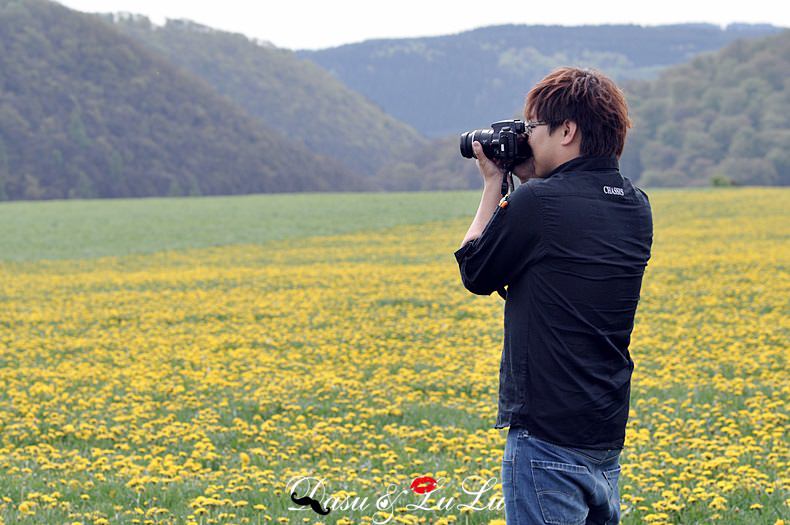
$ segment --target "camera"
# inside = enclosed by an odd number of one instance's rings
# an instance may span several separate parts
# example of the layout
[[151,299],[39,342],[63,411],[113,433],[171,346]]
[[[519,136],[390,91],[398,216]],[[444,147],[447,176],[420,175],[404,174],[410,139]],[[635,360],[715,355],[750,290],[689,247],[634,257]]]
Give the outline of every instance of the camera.
[[532,151],[527,140],[525,122],[520,120],[504,120],[493,123],[489,129],[482,129],[465,132],[460,135],[460,151],[462,156],[466,158],[475,158],[472,146],[474,141],[480,142],[484,153],[489,158],[498,162],[504,169],[509,170],[532,157]]

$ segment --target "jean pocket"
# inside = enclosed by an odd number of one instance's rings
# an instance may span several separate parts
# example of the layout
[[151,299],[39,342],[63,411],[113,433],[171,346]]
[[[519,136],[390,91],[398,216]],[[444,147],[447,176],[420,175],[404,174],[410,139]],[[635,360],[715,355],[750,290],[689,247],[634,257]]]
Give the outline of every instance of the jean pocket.
[[553,525],[581,525],[585,523],[589,511],[584,498],[584,494],[580,487],[584,486],[584,478],[591,475],[589,469],[585,466],[553,461],[537,460],[531,460],[531,467],[537,498],[545,523]]
[[619,456],[620,451],[610,450],[605,450],[589,449],[573,447],[565,447],[569,450],[595,463],[603,463],[612,461],[615,457]]

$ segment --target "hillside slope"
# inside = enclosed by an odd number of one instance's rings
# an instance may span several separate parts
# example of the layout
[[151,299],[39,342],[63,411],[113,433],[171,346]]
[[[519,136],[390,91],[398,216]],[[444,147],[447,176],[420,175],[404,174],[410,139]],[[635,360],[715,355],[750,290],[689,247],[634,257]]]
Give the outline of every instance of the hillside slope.
[[756,40],[743,40],[734,42],[721,51],[697,57],[689,63],[668,69],[656,80],[631,84],[626,91],[635,123],[624,152],[622,164],[631,173],[638,174],[642,184],[650,186],[700,186],[712,184],[771,185],[790,185],[790,37],[790,29],[779,34]]
[[354,189],[365,183],[332,159],[320,157],[260,124],[201,80],[191,76],[102,21],[45,0],[1,0],[0,5],[0,199],[41,199],[87,197],[136,197],[160,195],[219,194]]
[[425,140],[416,130],[394,118],[311,61],[300,58],[293,51],[262,45],[242,35],[217,30],[185,20],[168,20],[164,26],[156,26],[143,16],[104,15],[122,31],[160,53],[172,62],[204,80],[251,115],[280,131],[290,139],[299,141],[312,151],[340,160],[358,172],[371,176],[378,168],[401,156],[415,144]]

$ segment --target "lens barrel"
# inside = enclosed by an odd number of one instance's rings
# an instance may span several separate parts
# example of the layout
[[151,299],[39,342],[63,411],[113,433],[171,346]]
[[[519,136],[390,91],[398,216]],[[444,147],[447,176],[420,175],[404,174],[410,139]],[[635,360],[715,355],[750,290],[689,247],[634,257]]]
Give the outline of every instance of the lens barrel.
[[471,144],[475,141],[480,142],[483,148],[483,151],[487,157],[492,158],[494,154],[494,145],[492,144],[494,137],[494,130],[491,128],[465,132],[460,135],[460,152],[463,157],[468,158],[475,158],[474,152]]

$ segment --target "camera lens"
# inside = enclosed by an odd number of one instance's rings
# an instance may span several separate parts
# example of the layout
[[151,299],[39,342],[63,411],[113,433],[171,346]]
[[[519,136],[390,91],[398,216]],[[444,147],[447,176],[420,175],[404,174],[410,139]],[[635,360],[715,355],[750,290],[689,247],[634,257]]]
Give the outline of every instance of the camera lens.
[[492,147],[493,129],[487,129],[483,130],[476,130],[462,133],[460,136],[460,151],[462,156],[466,158],[475,158],[472,143],[476,141],[480,142],[486,156],[490,158],[495,154]]

